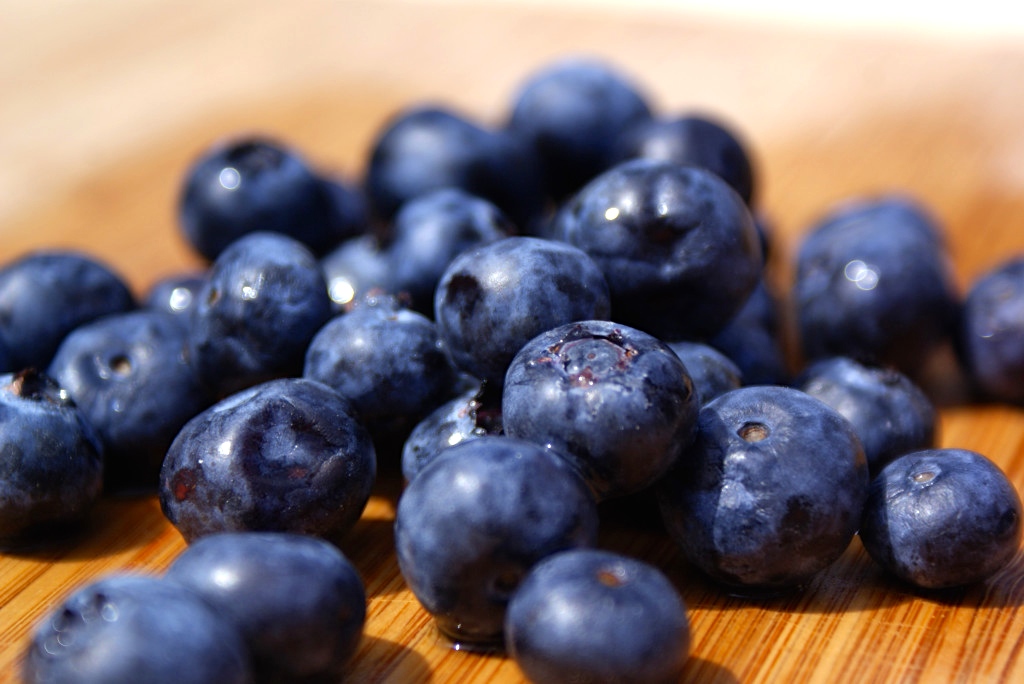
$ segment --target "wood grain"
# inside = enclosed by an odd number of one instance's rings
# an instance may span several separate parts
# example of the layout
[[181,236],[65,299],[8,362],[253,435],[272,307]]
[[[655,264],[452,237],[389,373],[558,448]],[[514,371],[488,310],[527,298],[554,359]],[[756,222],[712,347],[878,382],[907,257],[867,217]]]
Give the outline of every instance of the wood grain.
[[[661,112],[710,111],[737,125],[755,153],[761,183],[758,202],[778,236],[776,279],[784,287],[793,250],[810,221],[840,198],[887,189],[908,190],[930,205],[947,231],[960,287],[1009,254],[1024,251],[1024,80],[1024,44],[894,33],[822,32],[705,19],[667,10],[628,11],[604,4],[598,9],[435,2],[268,2],[171,3],[167,0],[48,3],[8,0],[0,34],[6,57],[0,64],[0,260],[32,248],[57,245],[86,248],[122,272],[140,294],[159,277],[200,264],[177,233],[173,211],[178,185],[187,163],[212,140],[240,131],[267,131],[298,145],[316,163],[356,179],[375,130],[401,105],[427,99],[449,103],[487,122],[501,121],[514,88],[529,70],[560,54],[585,52],[603,55],[640,79]],[[647,559],[665,570],[680,589],[690,609],[694,642],[687,682],[1024,682],[1024,560],[1021,556],[988,583],[941,595],[917,593],[885,577],[855,541],[843,557],[802,592],[762,602],[728,596],[692,571],[649,516],[606,511],[601,544]],[[71,588],[112,571],[161,572],[185,545],[151,498],[103,500],[80,541],[0,558],[0,680],[16,681],[16,666],[31,626]],[[343,545],[363,575],[370,598],[366,637],[353,665],[352,682],[519,682],[522,676],[509,659],[454,650],[441,638],[402,582],[392,550],[391,521],[400,485],[394,476],[382,479],[363,519]],[[1024,415],[1019,408],[951,403],[942,408],[941,444],[978,450],[996,460],[1024,492]]]

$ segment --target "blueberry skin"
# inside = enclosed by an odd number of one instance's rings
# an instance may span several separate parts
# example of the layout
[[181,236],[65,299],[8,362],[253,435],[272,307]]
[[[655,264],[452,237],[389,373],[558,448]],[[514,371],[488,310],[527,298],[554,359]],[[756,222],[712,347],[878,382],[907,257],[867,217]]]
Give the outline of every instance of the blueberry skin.
[[733,189],[711,171],[664,161],[637,159],[616,165],[587,184],[556,213],[551,235],[583,250],[598,264],[608,283],[614,319],[668,341],[703,340],[718,332],[748,299],[761,277],[763,261],[759,240],[750,211]]
[[807,361],[833,356],[846,356],[871,365],[890,365],[915,378],[932,350],[951,340],[959,301],[947,253],[936,223],[923,206],[900,195],[886,195],[841,205],[812,226],[799,248],[792,294],[799,342]]
[[528,146],[516,137],[504,131],[485,128],[462,114],[443,106],[423,105],[399,111],[382,127],[372,145],[366,171],[365,188],[372,212],[378,220],[390,221],[403,204],[421,194],[446,187],[458,188],[493,202],[520,228],[530,225],[543,209],[543,197],[537,171],[537,162]]
[[791,384],[793,378],[780,324],[780,300],[762,278],[741,308],[720,331],[710,338],[707,343],[724,354],[738,366],[744,385],[780,385]]
[[368,202],[361,188],[348,180],[335,175],[326,175],[319,178],[330,208],[330,218],[327,235],[324,241],[325,248],[317,251],[322,255],[342,242],[367,233],[371,225]]
[[83,522],[103,489],[103,447],[91,426],[66,392],[49,377],[35,370],[28,370],[0,375],[0,546],[20,546],[57,532],[75,528]]
[[663,342],[639,330],[608,321],[580,321],[546,331],[525,344],[509,366],[502,397],[502,415],[505,434],[541,444],[570,459],[601,501],[635,492],[651,486],[670,469],[692,440],[700,403],[688,371],[677,355]]
[[154,283],[147,292],[142,302],[145,308],[158,310],[177,315],[188,316],[195,305],[198,297],[208,277],[207,272],[186,272],[175,274],[162,278]]
[[491,202],[456,188],[445,188],[424,194],[407,202],[395,216],[388,251],[393,270],[394,291],[410,296],[412,308],[432,317],[435,290],[446,268],[458,254],[470,248],[489,243],[508,236],[515,231],[515,227],[499,208]]
[[614,156],[616,163],[633,158],[657,159],[706,168],[722,178],[751,206],[754,195],[755,177],[752,163],[746,145],[731,127],[711,116],[699,114],[689,114],[668,118],[654,118],[639,122],[622,133],[616,142]]
[[197,252],[210,261],[215,260],[228,245],[245,235],[255,232],[275,232],[287,235],[305,244],[314,252],[323,253],[337,241],[333,234],[334,204],[321,179],[297,152],[281,142],[263,137],[245,137],[221,142],[205,150],[186,172],[178,202],[178,218],[184,237]]
[[124,280],[107,266],[89,255],[72,251],[48,250],[24,255],[0,268],[0,336],[9,353],[8,367],[13,371],[31,367],[45,369],[63,338],[77,326],[106,314],[132,310],[136,305],[133,296]]
[[64,339],[47,371],[69,394],[103,443],[105,462],[105,491],[156,491],[162,462],[171,442],[186,422],[210,405],[211,400],[189,359],[186,327],[180,317],[163,311],[141,309],[134,311],[109,315],[78,327]]
[[36,627],[23,662],[22,676],[25,684],[137,684],[248,684],[254,681],[250,668],[248,652],[237,630],[194,592],[179,584],[156,577],[125,575],[112,575],[79,588]]
[[13,364],[11,360],[11,353],[3,339],[4,338],[0,338],[0,373],[7,373],[13,371]]
[[507,128],[528,141],[541,160],[545,189],[548,196],[559,202],[613,164],[614,142],[623,130],[651,116],[650,108],[641,89],[626,76],[605,62],[593,58],[573,57],[551,63],[529,75],[513,96]]
[[872,481],[860,529],[860,537],[870,556],[891,574],[918,587],[929,589],[949,588],[983,581],[1007,564],[1017,552],[1021,537],[1021,500],[1013,485],[999,467],[981,454],[963,449],[928,449],[903,455],[893,461]]
[[277,377],[300,376],[308,343],[333,314],[325,280],[318,261],[300,242],[281,234],[257,232],[242,237],[223,251],[212,266],[209,279],[201,291],[190,319],[189,334],[189,352],[200,376],[217,395],[222,396]]
[[689,654],[690,630],[685,604],[668,578],[657,567],[627,556],[599,549],[573,549],[549,556],[533,567],[509,602],[505,632],[506,650],[533,684],[561,684],[565,682],[586,682],[590,684],[638,684],[679,682]]
[[394,265],[390,250],[373,234],[366,234],[343,241],[321,259],[320,264],[326,283],[332,311],[336,313],[345,311],[355,302],[375,292],[397,294],[399,290],[394,279]]
[[236,532],[215,534],[199,539],[180,554],[168,568],[165,577],[196,592],[240,632],[251,655],[256,682],[340,681],[361,640],[366,617],[366,593],[359,573],[346,556],[330,543],[308,536],[283,533]]
[[738,366],[727,356],[713,347],[705,343],[680,341],[667,343],[683,362],[691,379],[701,405],[705,404],[726,392],[743,386],[743,376]]
[[984,397],[1018,404],[1024,402],[1024,257],[1017,256],[1006,260],[984,273],[973,282],[965,298],[959,319],[956,350],[957,354],[971,381]]
[[716,581],[741,593],[758,593],[800,587],[842,554],[857,531],[870,477],[862,448],[851,424],[828,405],[794,388],[771,386],[749,386],[722,395],[701,408],[695,442],[659,485],[658,499],[666,529],[694,565]]
[[542,332],[571,321],[609,318],[610,312],[608,286],[598,267],[582,250],[564,243],[527,236],[512,236],[463,252],[451,262],[439,282],[435,297],[435,319],[441,339],[455,367],[500,388],[512,358],[526,342]]
[[935,446],[937,423],[937,412],[932,402],[920,387],[903,374],[893,369],[868,366],[843,356],[814,362],[802,372],[795,384],[797,388],[828,404],[850,421],[862,444],[871,474],[876,475],[888,463],[902,454]]
[[159,496],[163,513],[188,542],[216,532],[245,531],[291,532],[319,536],[335,542],[351,528],[362,514],[376,477],[376,453],[366,428],[357,420],[347,400],[326,385],[301,378],[283,378],[254,386],[224,399],[189,421],[171,444],[161,470]]
[[433,617],[440,631],[457,643],[485,648],[500,646],[507,603],[523,576],[538,560],[563,549],[595,545],[598,525],[597,506],[585,483],[564,460],[539,445],[507,437],[485,436],[447,448],[419,472],[401,494],[395,516],[395,544],[400,571],[413,594]]
[[391,297],[371,297],[358,303],[347,313],[337,316],[324,325],[310,343],[306,354],[303,377],[324,383],[345,396],[362,420],[367,423],[395,418],[420,419],[450,397],[455,380],[455,373],[440,342],[434,321],[403,306]]

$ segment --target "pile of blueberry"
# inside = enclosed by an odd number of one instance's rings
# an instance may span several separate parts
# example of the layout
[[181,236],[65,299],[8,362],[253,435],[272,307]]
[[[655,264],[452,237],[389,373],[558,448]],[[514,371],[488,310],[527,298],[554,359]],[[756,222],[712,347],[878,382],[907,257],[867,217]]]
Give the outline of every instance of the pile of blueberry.
[[358,184],[329,176],[279,141],[249,137],[208,149],[185,174],[178,216],[183,235],[210,266],[162,280],[138,299],[114,272],[90,255],[49,250],[25,255],[0,268],[0,544],[14,549],[79,527],[101,493],[151,493],[190,546],[163,577],[110,577],[78,590],[39,625],[25,658],[25,681],[146,682],[312,681],[341,675],[363,630],[366,598],[358,575],[338,549],[362,513],[381,471],[404,479],[394,525],[397,560],[406,584],[445,635],[467,647],[505,650],[533,682],[677,681],[690,650],[687,611],[672,582],[649,563],[597,548],[599,508],[611,499],[655,501],[666,530],[692,564],[732,593],[754,596],[799,588],[840,556],[858,533],[872,559],[917,588],[942,588],[982,581],[1006,565],[1020,545],[1022,502],[1006,476],[982,454],[936,446],[936,409],[921,380],[932,355],[951,349],[978,399],[1024,402],[1024,260],[1007,261],[961,297],[953,283],[942,230],[924,206],[904,194],[862,197],[832,208],[807,231],[795,260],[791,292],[777,294],[771,229],[760,217],[752,158],[736,133],[707,115],[656,115],[639,86],[604,62],[572,58],[549,65],[526,78],[501,125],[487,126],[439,105],[404,109],[381,127]]

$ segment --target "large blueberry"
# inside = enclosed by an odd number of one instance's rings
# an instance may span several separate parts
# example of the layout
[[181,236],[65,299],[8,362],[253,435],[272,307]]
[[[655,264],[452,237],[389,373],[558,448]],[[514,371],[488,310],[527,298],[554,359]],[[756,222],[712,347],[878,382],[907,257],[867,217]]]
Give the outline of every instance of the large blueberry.
[[437,456],[412,479],[399,499],[395,520],[395,546],[400,570],[410,589],[444,634],[458,643],[491,647],[501,645],[507,603],[523,577],[538,560],[565,549],[595,544],[598,521],[596,504],[586,485],[566,461],[534,443],[502,436],[485,436],[454,445]]
[[0,545],[30,543],[53,531],[69,529],[81,524],[102,491],[103,473],[102,444],[69,395],[49,377],[35,370],[29,369],[18,373],[0,375]]
[[27,254],[0,268],[0,338],[8,349],[10,370],[20,370],[28,367],[45,368],[65,336],[77,326],[106,314],[126,311],[135,307],[135,301],[125,281],[107,266],[89,255],[70,251],[50,250]]
[[640,88],[626,76],[605,62],[592,58],[572,57],[549,64],[529,75],[513,96],[507,128],[528,141],[541,161],[546,193],[557,201],[572,193],[612,164],[616,137],[628,127],[650,117],[650,109]]
[[196,592],[240,632],[250,653],[257,682],[286,684],[291,682],[340,681],[361,639],[366,615],[366,595],[360,575],[345,555],[328,542],[308,536],[284,533],[239,532],[214,534],[198,540],[183,551],[168,568],[165,577]]
[[799,341],[804,356],[811,360],[831,356],[847,356],[869,364],[894,366],[915,378],[933,350],[950,341],[959,301],[947,253],[937,223],[923,206],[903,196],[885,195],[842,204],[813,225],[799,247],[792,293]]
[[739,195],[720,178],[708,170],[664,161],[637,159],[616,165],[587,184],[559,210],[554,219],[550,234],[587,252],[605,275],[611,296],[613,318],[669,341],[704,339],[719,331],[739,310],[758,284],[762,271],[762,253],[751,213]]
[[998,400],[1019,403],[1024,402],[1024,257],[1018,256],[1004,261],[978,277],[971,286],[963,303],[957,338],[957,352],[971,380],[984,396]]
[[776,386],[750,386],[728,392],[701,408],[694,445],[680,458],[677,467],[664,478],[658,492],[664,523],[689,560],[712,578],[739,591],[770,591],[802,585],[840,556],[856,533],[870,478],[862,447],[850,423],[831,407],[799,390]]
[[610,313],[607,283],[597,265],[582,250],[564,243],[535,237],[513,236],[465,251],[451,262],[440,280],[435,297],[435,318],[440,336],[455,366],[481,380],[501,386],[510,360],[526,342],[548,329],[577,320],[607,319]]
[[718,396],[743,385],[743,374],[737,365],[726,355],[708,344],[698,342],[680,341],[667,344],[682,360],[693,382],[694,388],[702,404],[709,402]]
[[245,235],[261,230],[286,234],[322,253],[336,242],[333,234],[334,208],[331,197],[321,179],[295,150],[278,141],[262,137],[247,137],[221,142],[205,150],[186,172],[178,206],[178,216],[183,234],[194,249],[209,260],[214,260],[230,244]]
[[834,357],[813,363],[797,378],[796,387],[833,407],[852,424],[862,444],[872,475],[876,475],[886,464],[902,454],[934,446],[938,417],[934,406],[924,391],[906,376],[895,369],[868,366],[845,357]]
[[47,371],[68,393],[96,432],[103,444],[105,460],[105,487],[107,491],[131,489],[155,491],[162,462],[169,446],[182,426],[212,402],[189,359],[185,324],[179,317],[165,311],[141,309],[120,314],[113,314],[78,327],[64,339]]
[[1016,555],[1020,543],[1022,506],[1019,494],[1002,470],[985,456],[970,450],[948,448],[923,450],[903,455],[888,464],[873,481],[865,505],[859,536],[870,556],[891,574],[917,586],[932,589],[964,585],[984,580],[1006,565]]
[[188,422],[171,444],[161,470],[159,496],[162,510],[187,541],[221,531],[275,531],[304,533],[336,540],[351,528],[361,515],[376,477],[376,455],[366,427],[358,421],[348,401],[326,385],[301,378],[283,378],[255,386],[225,398]]
[[637,559],[598,549],[572,549],[555,554],[535,564],[512,597],[506,614],[505,648],[533,684],[563,684],[567,682],[585,682],[589,684],[678,683],[689,655],[690,631],[685,604],[670,580],[656,567]]
[[248,234],[233,243],[218,256],[190,317],[189,352],[202,380],[217,394],[224,395],[273,378],[300,375],[308,343],[333,314],[326,284],[319,264],[311,252],[298,241],[278,233],[257,232]]
[[582,321],[563,325],[543,333],[526,343],[511,362],[506,376],[502,400],[502,419],[506,434],[547,446],[570,459],[601,500],[639,491],[653,484],[673,465],[692,439],[700,402],[684,363],[665,343],[641,331],[609,321]]
[[542,210],[542,193],[538,178],[536,160],[528,146],[515,136],[502,131],[485,128],[462,114],[445,107],[425,105],[400,111],[383,126],[372,145],[367,166],[365,184],[371,208],[379,219],[390,220],[404,203],[421,194],[446,187],[458,188],[493,202],[520,228],[529,225]]
[[22,678],[26,684],[247,684],[254,681],[249,662],[249,654],[238,631],[198,595],[182,585],[156,577],[128,575],[112,575],[87,584],[72,593],[37,625],[23,661]]

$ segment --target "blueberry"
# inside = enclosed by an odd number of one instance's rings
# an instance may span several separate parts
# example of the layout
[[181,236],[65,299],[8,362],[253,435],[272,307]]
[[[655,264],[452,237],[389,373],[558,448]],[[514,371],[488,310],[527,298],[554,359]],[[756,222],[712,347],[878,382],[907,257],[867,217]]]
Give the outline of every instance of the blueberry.
[[684,363],[665,343],[641,331],[609,321],[582,321],[563,325],[541,334],[524,345],[509,365],[502,398],[502,419],[506,435],[535,442],[569,458],[601,500],[634,493],[652,485],[671,467],[692,439],[700,403]]
[[743,385],[743,376],[738,366],[724,354],[708,344],[696,342],[679,341],[667,344],[683,362],[693,382],[694,388],[701,404],[707,403],[718,396]]
[[366,617],[366,593],[360,576],[348,558],[328,542],[308,536],[284,533],[228,532],[203,537],[184,550],[168,568],[165,577],[196,592],[240,632],[252,657],[252,667],[258,682],[340,681],[360,642]]
[[396,418],[420,419],[450,397],[455,380],[455,372],[442,348],[434,321],[401,305],[392,297],[381,296],[363,299],[348,312],[334,318],[324,325],[311,341],[306,354],[303,376],[330,386],[346,397],[362,420],[367,423]]
[[326,385],[301,378],[283,378],[254,386],[222,400],[188,422],[173,441],[161,468],[159,496],[163,512],[187,541],[220,531],[273,531],[303,533],[335,540],[349,530],[362,514],[376,477],[376,455],[368,433],[344,398]]
[[506,649],[526,676],[533,684],[561,684],[567,682],[587,682],[591,684],[678,683],[689,655],[690,629],[685,604],[673,585],[659,569],[645,562],[605,550],[575,548],[545,558],[532,568],[509,602],[505,633]]
[[103,477],[102,444],[66,391],[45,374],[30,369],[13,374],[0,374],[0,545],[20,546],[81,525],[101,492]]
[[977,278],[971,286],[964,301],[958,326],[957,353],[972,382],[985,397],[1019,404],[1024,402],[1024,257],[1016,256],[1003,261]]
[[22,677],[25,684],[183,684],[245,684],[254,681],[249,664],[249,654],[238,631],[199,596],[182,585],[154,577],[114,574],[75,590],[36,627],[23,662]]
[[125,281],[107,266],[89,255],[71,251],[51,250],[27,254],[0,268],[0,336],[9,353],[8,367],[13,371],[29,367],[45,368],[65,336],[77,326],[106,314],[126,311],[135,307],[135,301]]
[[411,297],[411,307],[432,317],[434,296],[438,282],[449,264],[458,254],[470,248],[496,241],[511,234],[516,229],[501,210],[491,202],[455,188],[446,188],[426,193],[407,202],[395,216],[389,248],[394,291]]
[[173,314],[187,316],[195,305],[200,292],[208,277],[206,272],[193,272],[189,271],[175,274],[162,278],[154,283],[146,293],[143,304],[146,308],[169,312]]
[[2,337],[0,337],[0,373],[6,373],[14,371],[11,353]]
[[743,385],[777,385],[790,384],[792,378],[788,351],[781,325],[781,316],[779,299],[763,278],[737,313],[707,343],[728,357],[740,369]]
[[321,259],[320,264],[325,280],[333,312],[343,312],[355,302],[373,293],[398,293],[394,280],[394,266],[390,250],[383,246],[377,235],[366,234],[343,241]]
[[694,443],[658,488],[659,503],[667,530],[693,564],[720,583],[742,593],[771,592],[803,585],[842,554],[857,531],[869,481],[867,464],[859,441],[850,423],[828,405],[794,388],[750,385],[724,394],[701,408]]
[[530,236],[512,236],[463,252],[451,262],[440,280],[435,297],[435,318],[440,336],[455,367],[500,388],[510,360],[526,342],[547,329],[576,320],[605,319],[610,315],[607,283],[594,262],[580,249],[563,243]]
[[326,284],[319,264],[311,252],[296,240],[277,233],[256,232],[244,236],[225,249],[215,261],[190,318],[189,335],[189,352],[200,376],[215,393],[222,396],[273,378],[300,375],[309,341],[333,314]]
[[862,444],[871,474],[876,475],[886,464],[902,454],[934,446],[936,437],[937,413],[933,404],[924,391],[906,376],[895,369],[868,366],[843,356],[813,362],[797,379],[796,387],[831,406],[851,422]]
[[1021,500],[1013,485],[997,465],[981,454],[963,449],[945,448],[923,450],[903,455],[888,464],[872,482],[864,510],[859,536],[870,556],[886,570],[895,576],[916,586],[929,589],[949,588],[983,581],[1005,566],[1016,555],[1021,539]]
[[155,491],[162,462],[173,439],[186,422],[212,403],[188,357],[186,325],[179,317],[165,311],[140,309],[135,311],[109,315],[78,327],[64,339],[47,371],[69,394],[103,443],[106,491],[125,490]]
[[321,179],[295,150],[278,141],[263,137],[245,137],[222,142],[205,150],[186,172],[178,204],[178,216],[182,231],[189,243],[199,254],[212,261],[231,243],[243,236],[255,232],[275,232],[285,234],[303,243],[318,254],[332,247],[336,239],[333,231],[335,218],[333,199]]
[[630,126],[651,116],[650,109],[640,88],[626,76],[605,62],[590,58],[572,57],[549,64],[529,75],[513,96],[507,128],[527,140],[541,160],[546,193],[558,202],[613,164],[614,142],[620,133]]
[[448,447],[411,480],[399,499],[395,519],[395,543],[399,567],[408,587],[444,634],[460,645],[484,647],[501,646],[506,605],[524,575],[537,561],[557,551],[595,544],[598,520],[596,504],[585,484],[564,459],[536,444],[507,437],[485,436]]
[[736,192],[711,171],[662,161],[639,159],[616,165],[587,184],[559,210],[553,222],[551,235],[583,250],[597,263],[608,282],[614,319],[669,341],[706,339],[721,329],[746,301],[758,283],[763,268],[759,239],[749,210]]
[[799,343],[807,360],[843,355],[868,364],[893,366],[911,377],[917,377],[931,353],[950,340],[959,303],[945,246],[936,221],[923,206],[901,195],[886,195],[843,204],[812,225],[799,249],[792,293]]
[[505,131],[487,129],[460,113],[441,106],[423,105],[398,112],[381,129],[372,145],[367,166],[365,184],[371,209],[379,220],[390,221],[405,202],[424,193],[446,187],[457,188],[494,202],[520,229],[530,225],[542,210],[542,190],[537,180],[536,160],[526,144]]
[[700,114],[690,114],[669,118],[653,118],[641,121],[625,130],[616,141],[615,162],[636,158],[650,158],[706,168],[721,177],[739,194],[748,205],[752,204],[755,182],[753,167],[746,145],[732,128],[716,118]]
[[[368,203],[362,190],[346,179],[337,176],[329,175],[320,178],[323,190],[326,195],[330,209],[330,219],[324,243],[326,251],[336,248],[339,243],[367,233],[371,226]],[[317,253],[324,254],[325,249],[319,249]]]

